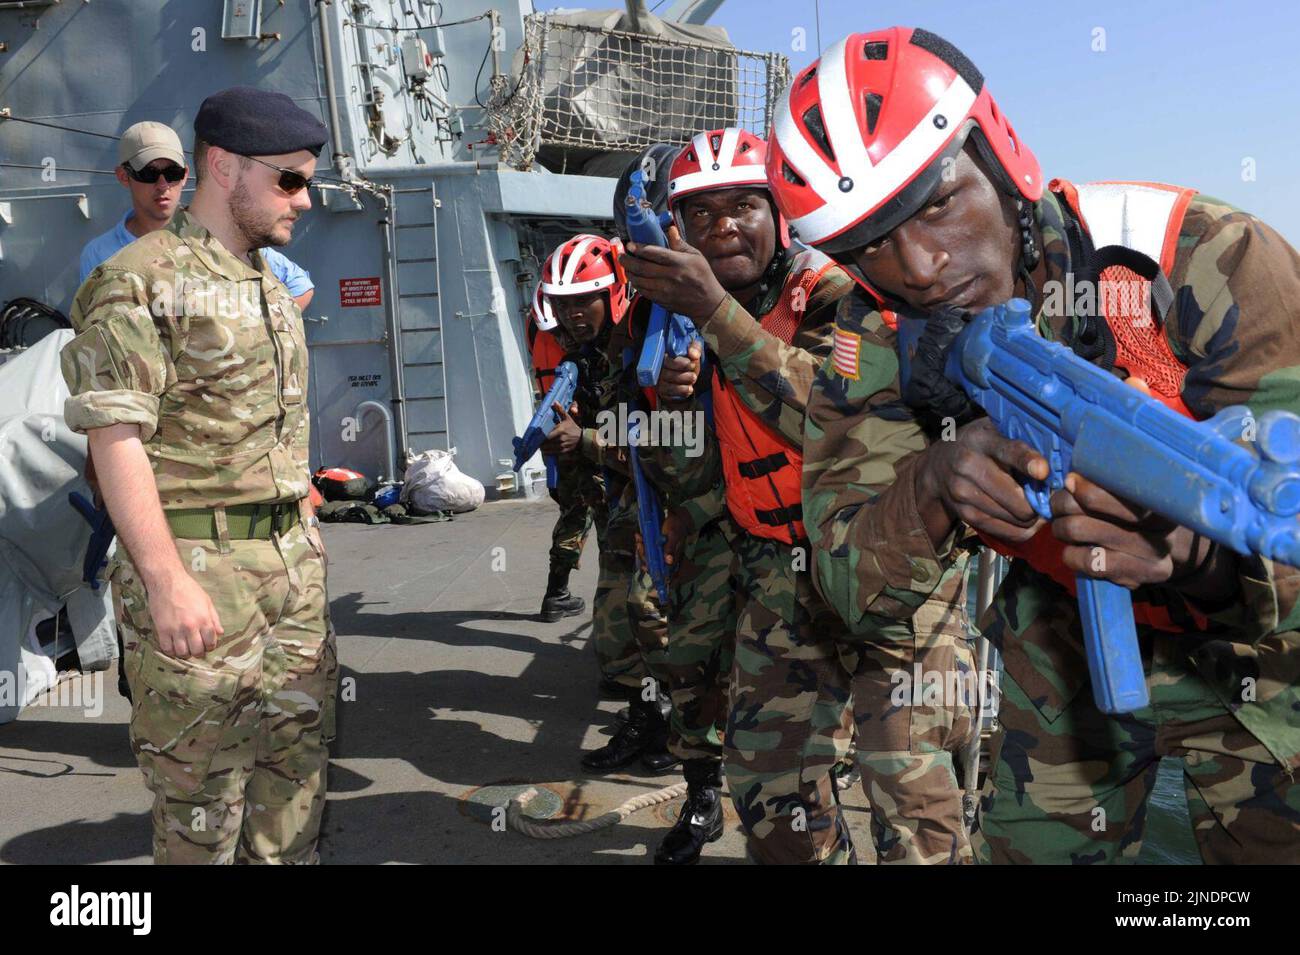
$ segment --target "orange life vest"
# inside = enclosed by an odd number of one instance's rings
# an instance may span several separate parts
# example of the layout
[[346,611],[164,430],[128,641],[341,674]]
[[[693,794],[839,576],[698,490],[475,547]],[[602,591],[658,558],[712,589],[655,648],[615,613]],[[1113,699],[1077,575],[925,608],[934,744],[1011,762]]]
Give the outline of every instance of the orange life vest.
[[[714,425],[722,456],[727,504],[732,517],[747,533],[792,545],[806,538],[801,505],[802,447],[790,443],[749,409],[726,381],[719,368],[714,371],[712,383]],[[798,252],[776,306],[759,321],[762,329],[790,345],[802,320],[814,290],[823,275],[836,265],[826,255],[812,250]]]
[[[1133,182],[1105,182],[1076,185],[1057,178],[1049,183],[1049,189],[1067,202],[1097,249],[1117,244],[1141,253],[1157,263],[1166,277],[1172,269],[1183,219],[1195,190],[1155,183]],[[1151,396],[1187,417],[1194,417],[1180,396],[1187,369],[1172,352],[1161,322],[1152,318],[1149,281],[1125,266],[1109,266],[1100,272],[1097,304],[1116,342],[1115,366],[1148,383]],[[988,545],[1004,556],[1022,559],[1075,594],[1075,574],[1063,565],[1063,545],[1046,526],[1028,541],[1020,545],[981,536]],[[1180,632],[1184,629],[1173,622],[1166,607],[1134,602],[1134,620],[1165,631]],[[1209,622],[1189,607],[1197,627]]]
[[531,321],[529,325],[532,332],[530,336],[530,348],[534,375],[540,386],[541,394],[546,395],[554,381],[555,368],[564,360],[565,350],[559,341],[550,331],[538,330]]

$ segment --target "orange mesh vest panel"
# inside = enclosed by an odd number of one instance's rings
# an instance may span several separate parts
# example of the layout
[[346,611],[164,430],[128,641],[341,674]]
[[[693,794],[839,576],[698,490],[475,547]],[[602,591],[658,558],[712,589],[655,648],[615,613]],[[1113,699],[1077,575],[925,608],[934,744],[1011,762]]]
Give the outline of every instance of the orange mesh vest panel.
[[[719,368],[713,375],[712,388],[715,431],[722,455],[727,504],[733,518],[747,533],[792,545],[807,537],[802,520],[801,494],[802,448],[791,444],[749,409],[725,380]],[[798,254],[775,307],[759,321],[762,329],[790,345],[819,279],[835,264],[821,253],[806,249]]]
[[[1066,201],[1098,249],[1116,244],[1137,250],[1158,263],[1165,276],[1172,270],[1181,223],[1195,190],[1154,183],[1105,182],[1075,186],[1066,180],[1054,179],[1048,188]],[[1186,417],[1193,417],[1180,396],[1187,369],[1172,352],[1160,321],[1151,312],[1150,281],[1128,268],[1113,265],[1100,272],[1097,305],[1116,341],[1115,366],[1148,383],[1150,395]],[[1062,559],[1064,545],[1045,527],[1029,541],[1018,545],[986,537],[985,542],[1003,556],[1020,558],[1076,594],[1075,574],[1066,568]],[[1181,632],[1164,607],[1134,602],[1135,621],[1166,631]],[[1198,626],[1209,622],[1192,610]]]

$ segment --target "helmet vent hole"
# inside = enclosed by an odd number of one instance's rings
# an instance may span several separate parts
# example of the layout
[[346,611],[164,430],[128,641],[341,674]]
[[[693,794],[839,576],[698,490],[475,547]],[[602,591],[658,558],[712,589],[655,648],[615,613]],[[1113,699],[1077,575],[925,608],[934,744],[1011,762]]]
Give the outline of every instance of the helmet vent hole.
[[749,151],[753,147],[750,143],[746,141],[741,143],[738,152],[743,154]]
[[802,78],[799,84],[801,88],[815,79],[817,72],[817,67],[813,66]]
[[868,135],[873,135],[878,121],[883,102],[883,98],[880,93],[868,92],[865,98],[866,128]]
[[710,141],[712,150],[715,154],[720,149],[721,141],[721,137],[716,135],[710,138]]
[[882,61],[887,59],[888,55],[888,41],[873,41],[865,44],[863,54],[866,60],[875,60]]
[[786,181],[794,185],[801,187],[807,184],[788,164],[783,162],[782,165],[782,175]]
[[813,106],[804,113],[802,117],[805,126],[816,144],[831,162],[835,162],[835,156],[826,132],[821,112],[819,106]]

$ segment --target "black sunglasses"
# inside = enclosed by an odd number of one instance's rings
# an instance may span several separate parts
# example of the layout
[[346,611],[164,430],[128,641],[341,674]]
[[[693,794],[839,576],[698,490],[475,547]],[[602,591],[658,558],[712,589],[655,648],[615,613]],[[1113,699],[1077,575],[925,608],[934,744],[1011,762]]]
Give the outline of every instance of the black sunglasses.
[[138,182],[148,184],[156,184],[160,177],[165,178],[168,183],[175,183],[181,181],[187,175],[187,168],[173,164],[160,168],[151,166],[147,166],[142,170],[137,171],[128,164],[123,164],[129,177]]
[[253,156],[243,156],[278,172],[279,172],[278,187],[286,193],[291,195],[317,184],[318,180],[313,177],[309,178],[294,170],[275,165]]

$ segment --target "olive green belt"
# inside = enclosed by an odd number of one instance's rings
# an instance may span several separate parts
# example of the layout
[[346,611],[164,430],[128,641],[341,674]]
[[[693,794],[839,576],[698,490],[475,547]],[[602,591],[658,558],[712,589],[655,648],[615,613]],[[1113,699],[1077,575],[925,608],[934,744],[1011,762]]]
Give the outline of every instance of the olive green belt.
[[[270,540],[274,534],[284,534],[299,522],[300,515],[298,502],[233,505],[224,508],[228,537],[232,540]],[[180,539],[218,539],[217,508],[166,509],[165,516],[174,536]]]

